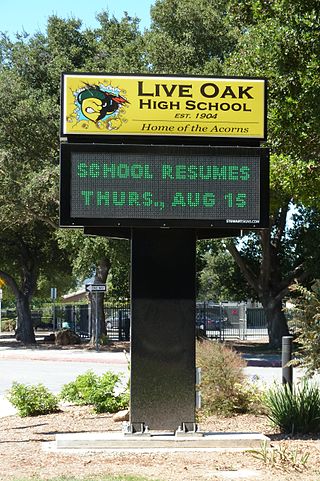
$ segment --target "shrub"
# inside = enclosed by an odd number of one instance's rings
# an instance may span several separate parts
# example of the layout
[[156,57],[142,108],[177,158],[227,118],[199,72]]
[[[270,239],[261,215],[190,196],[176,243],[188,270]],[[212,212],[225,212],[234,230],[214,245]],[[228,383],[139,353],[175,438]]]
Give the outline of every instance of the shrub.
[[101,413],[102,412],[107,412],[111,413],[116,412],[128,406],[129,402],[129,395],[127,390],[125,393],[114,394],[118,386],[119,387],[120,380],[119,376],[111,372],[106,372],[99,378],[97,386],[93,391],[91,395],[92,404],[93,404],[95,412]]
[[275,385],[268,390],[264,396],[264,400],[267,410],[267,415],[273,424],[279,427],[282,432],[291,434],[300,433],[313,433],[320,432],[320,390],[317,385],[309,381],[304,380],[301,384],[292,386],[292,391],[288,384],[282,385]]
[[64,385],[60,393],[60,398],[66,401],[73,403],[77,405],[85,405],[92,404],[91,397],[92,392],[96,389],[98,382],[98,376],[89,370],[85,373],[80,375],[73,381]]
[[8,392],[7,398],[16,409],[21,417],[42,415],[57,412],[59,411],[58,402],[58,397],[51,393],[46,387],[41,384],[30,386],[16,382],[14,382],[11,388]]
[[253,384],[249,384],[246,380],[243,370],[246,364],[244,360],[234,351],[223,344],[212,341],[197,342],[197,366],[201,368],[201,385],[202,403],[203,411],[207,414],[218,414],[229,415],[235,413],[243,413],[252,410],[254,406],[260,406],[260,395],[258,390]]
[[292,317],[291,323],[296,335],[296,341],[299,346],[298,356],[295,363],[305,368],[307,376],[312,376],[315,372],[320,371],[320,279],[314,282],[311,291],[299,285],[294,285],[291,290],[298,294],[298,298],[294,300],[295,306],[291,313]]
[[96,375],[91,371],[87,371],[87,372],[79,376],[73,381],[63,386],[60,394],[60,398],[78,405],[93,405],[94,411],[99,413],[104,412],[113,413],[128,406],[129,399],[129,395],[127,391],[123,392],[119,392],[120,388],[121,380],[120,376],[110,371],[106,372],[101,376]]

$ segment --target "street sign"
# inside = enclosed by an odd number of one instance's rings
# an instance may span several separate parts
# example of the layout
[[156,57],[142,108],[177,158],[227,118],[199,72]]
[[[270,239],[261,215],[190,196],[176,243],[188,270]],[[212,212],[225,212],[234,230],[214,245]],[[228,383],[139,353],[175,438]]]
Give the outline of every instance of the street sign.
[[99,285],[89,284],[85,286],[86,291],[89,292],[105,292],[106,290],[106,285]]
[[50,290],[51,300],[56,300],[57,298],[57,288],[51,288]]

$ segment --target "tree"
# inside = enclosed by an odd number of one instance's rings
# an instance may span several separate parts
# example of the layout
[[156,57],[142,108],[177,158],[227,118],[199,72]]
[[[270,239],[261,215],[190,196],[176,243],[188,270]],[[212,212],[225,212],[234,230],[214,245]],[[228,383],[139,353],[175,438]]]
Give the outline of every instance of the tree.
[[320,112],[318,100],[320,89],[320,78],[319,51],[320,47],[319,30],[319,4],[317,0],[251,0],[247,1],[231,1],[230,9],[235,22],[240,25],[243,33],[235,50],[225,64],[225,74],[265,76],[268,80],[269,88],[268,102],[269,140],[273,153],[290,156],[296,160],[313,161],[319,157],[320,131],[318,120]]
[[[152,23],[149,34],[146,38],[149,63],[155,72],[218,74],[267,77],[269,86],[268,106],[269,136],[268,143],[272,150],[271,208],[270,229],[265,230],[258,236],[249,236],[247,242],[228,242],[228,247],[249,285],[264,305],[269,326],[270,343],[275,346],[281,345],[281,337],[289,332],[282,307],[282,299],[288,292],[288,286],[296,279],[303,280],[312,274],[305,259],[298,255],[290,268],[287,263],[293,259],[288,245],[293,245],[294,237],[287,227],[289,207],[303,202],[314,208],[319,184],[319,103],[319,19],[316,1],[307,2],[282,0],[264,1],[260,0],[219,2],[162,0],[157,2],[151,11]],[[316,239],[315,224],[305,223],[305,229]],[[156,46],[160,41],[163,48],[157,51]],[[221,35],[221,26],[226,34]],[[302,233],[298,225],[296,231]]]
[[[59,244],[63,249],[67,249],[72,266],[74,275],[79,279],[83,279],[93,276],[93,284],[106,284],[110,271],[119,269],[119,265],[128,265],[129,261],[129,244],[126,240],[109,239],[101,237],[96,237],[86,236],[79,230],[74,230],[70,231],[60,230],[58,234]],[[94,312],[97,312],[97,318],[99,321],[99,334],[106,334],[104,306],[104,297],[103,293],[98,293],[96,299],[96,295],[91,296],[91,300]],[[96,330],[94,330],[91,340],[94,344],[96,340]],[[95,304],[97,298],[97,305]]]
[[54,262],[53,254],[57,254],[57,244],[53,236],[55,216],[57,209],[57,165],[50,165],[50,160],[57,155],[50,129],[55,127],[48,99],[38,99],[35,91],[25,86],[24,80],[7,70],[5,64],[0,72],[0,98],[2,103],[0,109],[0,164],[1,178],[0,201],[0,242],[2,247],[0,255],[1,276],[6,280],[7,285],[11,287],[16,299],[19,337],[26,343],[35,342],[30,309],[30,301],[36,290],[38,276],[46,266],[48,278],[58,264],[62,269],[62,265],[57,259],[50,267],[50,261]]
[[[239,75],[267,76],[269,84],[269,143],[273,153],[271,166],[272,170],[271,185],[272,190],[270,228],[261,232],[259,239],[260,264],[254,272],[248,264],[248,249],[239,248],[240,244],[230,242],[228,247],[250,286],[255,289],[264,307],[268,322],[270,343],[277,347],[281,345],[281,336],[288,333],[287,324],[282,307],[283,298],[288,294],[288,289],[295,279],[301,282],[313,274],[306,257],[297,257],[298,263],[293,263],[291,271],[283,268],[283,254],[286,249],[288,231],[286,227],[288,209],[292,202],[297,204],[304,202],[313,207],[320,206],[313,189],[319,187],[319,168],[318,164],[320,132],[319,123],[319,104],[317,100],[320,94],[319,71],[319,16],[315,1],[307,2],[279,0],[265,2],[252,0],[251,2],[231,2],[231,9],[234,19],[241,24],[243,33],[236,49],[225,64],[225,73]],[[311,235],[318,228],[315,223],[305,223],[304,229]]]
[[[285,229],[285,212],[279,211],[278,216],[273,228],[262,231],[260,235],[251,235],[241,247],[237,247],[234,242],[228,242],[228,249],[236,261],[249,285],[256,293],[264,308],[268,325],[270,344],[280,348],[282,336],[288,335],[288,329],[287,322],[282,305],[283,299],[289,295],[291,285],[295,282],[304,282],[318,274],[319,257],[317,248],[320,238],[319,212],[303,209],[299,213],[294,215],[292,228]],[[252,243],[256,252],[256,256],[252,264],[252,256],[253,248]]]
[[38,221],[31,224],[12,229],[7,229],[1,232],[0,243],[1,247],[0,254],[1,269],[0,270],[0,276],[12,290],[16,300],[17,316],[17,329],[16,333],[17,337],[27,344],[35,342],[34,332],[32,323],[30,307],[30,302],[37,289],[37,280],[41,274],[48,278],[52,278],[56,275],[57,271],[63,272],[68,276],[68,264],[66,264],[64,254],[62,250],[58,249],[57,242],[52,237],[51,228],[44,223]]
[[[58,163],[60,106],[59,97],[61,71],[89,70],[110,71],[110,66],[128,71],[130,63],[139,69],[143,58],[138,47],[141,36],[138,31],[138,21],[127,16],[119,22],[114,18],[110,18],[103,12],[100,16],[101,27],[95,30],[81,30],[81,21],[74,19],[66,21],[55,16],[49,17],[46,33],[38,33],[30,37],[26,34],[18,35],[15,42],[2,34],[0,45],[0,101],[0,187],[0,243],[7,246],[0,255],[0,272],[15,294],[22,341],[28,344],[35,341],[31,322],[30,303],[40,275],[50,275],[56,267],[68,269],[67,257],[63,265],[51,256],[59,251],[55,233],[58,226]],[[102,279],[109,270],[109,266],[101,261],[96,271]]]
[[241,301],[249,299],[256,299],[256,294],[249,286],[243,277],[239,268],[230,254],[227,250],[225,245],[225,241],[221,240],[207,240],[198,242],[197,251],[198,256],[201,256],[202,264],[199,270],[199,287],[198,298],[205,300],[213,300],[216,302],[221,302],[225,300],[237,301]]
[[178,74],[221,74],[223,61],[233,49],[237,41],[237,31],[234,27],[231,18],[226,15],[228,0],[221,0],[214,2],[206,0],[157,0],[151,8],[151,30],[145,34],[145,45],[147,61],[153,73]]

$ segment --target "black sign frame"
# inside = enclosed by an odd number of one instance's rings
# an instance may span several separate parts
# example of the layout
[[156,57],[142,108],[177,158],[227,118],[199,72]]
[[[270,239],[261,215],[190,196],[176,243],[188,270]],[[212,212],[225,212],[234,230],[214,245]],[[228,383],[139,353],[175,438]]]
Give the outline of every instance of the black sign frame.
[[[60,227],[109,227],[120,228],[147,227],[209,229],[221,228],[240,229],[261,229],[269,227],[269,149],[256,147],[222,146],[224,147],[210,146],[166,145],[153,145],[111,144],[61,143],[60,162],[61,169],[60,182]],[[260,204],[259,208],[260,212],[259,221],[255,219],[251,221],[239,219],[231,221],[227,219],[197,219],[196,216],[192,218],[133,218],[129,216],[125,218],[83,217],[71,217],[71,158],[73,153],[85,153],[112,152],[122,154],[147,154],[151,156],[157,154],[175,155],[179,151],[184,153],[185,157],[198,154],[213,155],[222,152],[231,155],[244,155],[250,153],[257,155],[260,161],[260,176],[258,185]]]

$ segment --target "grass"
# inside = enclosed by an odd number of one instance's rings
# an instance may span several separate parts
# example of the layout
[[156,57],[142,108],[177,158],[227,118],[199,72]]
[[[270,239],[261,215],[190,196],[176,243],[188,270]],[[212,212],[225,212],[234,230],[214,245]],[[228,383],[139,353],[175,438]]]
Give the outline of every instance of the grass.
[[253,450],[249,451],[256,459],[260,459],[269,467],[286,471],[292,470],[302,472],[307,468],[307,462],[309,458],[309,454],[310,453],[295,449],[293,450],[289,448],[288,444],[281,444],[276,448],[269,448],[267,443],[262,443],[260,450]]

